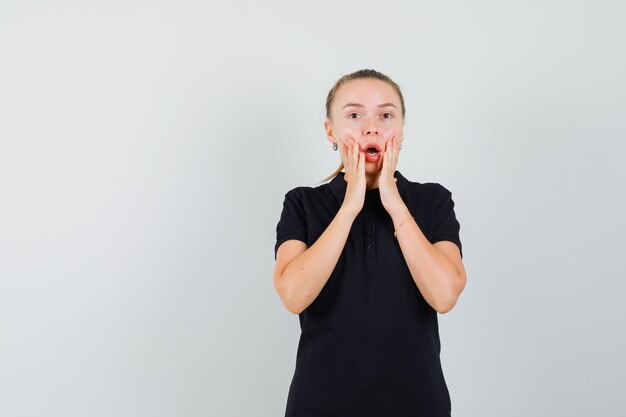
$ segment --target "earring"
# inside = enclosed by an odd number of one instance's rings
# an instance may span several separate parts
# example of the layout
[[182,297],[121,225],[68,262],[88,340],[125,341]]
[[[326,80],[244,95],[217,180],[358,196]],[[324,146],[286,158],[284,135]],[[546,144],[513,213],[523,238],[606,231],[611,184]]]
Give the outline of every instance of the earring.
[[400,144],[399,147],[400,151],[402,148],[402,144]]
[[338,147],[337,143],[334,143],[332,148],[333,148],[334,151],[337,151]]

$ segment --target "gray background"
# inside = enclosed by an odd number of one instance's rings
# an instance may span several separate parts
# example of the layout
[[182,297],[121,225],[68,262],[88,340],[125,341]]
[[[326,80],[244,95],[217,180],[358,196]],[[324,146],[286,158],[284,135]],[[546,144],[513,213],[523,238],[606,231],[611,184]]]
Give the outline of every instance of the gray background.
[[273,287],[275,229],[285,192],[298,185],[316,185],[340,164],[323,133],[325,95],[338,76],[362,68],[375,68],[388,74],[402,86],[408,110],[404,144],[397,168],[412,181],[441,183],[452,191],[461,228],[468,282],[455,309],[440,317],[442,361],[456,416],[609,416],[620,410],[626,380],[623,296],[626,168],[625,6],[623,1],[279,2],[44,2],[2,1],[0,11],[0,416],[276,416],[283,415],[300,331],[298,319],[283,307]]

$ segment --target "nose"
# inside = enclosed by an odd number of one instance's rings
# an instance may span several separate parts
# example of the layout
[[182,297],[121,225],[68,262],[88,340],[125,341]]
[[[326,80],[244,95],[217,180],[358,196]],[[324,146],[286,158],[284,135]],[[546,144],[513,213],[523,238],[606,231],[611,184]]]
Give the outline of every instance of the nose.
[[379,132],[378,127],[375,122],[372,118],[367,118],[367,120],[363,127],[363,134],[366,136],[374,135],[378,135]]

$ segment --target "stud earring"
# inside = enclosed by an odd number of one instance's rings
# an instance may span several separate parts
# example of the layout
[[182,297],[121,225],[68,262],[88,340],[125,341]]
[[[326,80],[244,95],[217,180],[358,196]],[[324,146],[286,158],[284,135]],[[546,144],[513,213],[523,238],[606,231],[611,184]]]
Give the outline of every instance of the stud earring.
[[400,151],[402,148],[402,144],[400,144],[399,147]]
[[333,148],[334,151],[337,151],[338,147],[337,143],[334,143],[332,148]]

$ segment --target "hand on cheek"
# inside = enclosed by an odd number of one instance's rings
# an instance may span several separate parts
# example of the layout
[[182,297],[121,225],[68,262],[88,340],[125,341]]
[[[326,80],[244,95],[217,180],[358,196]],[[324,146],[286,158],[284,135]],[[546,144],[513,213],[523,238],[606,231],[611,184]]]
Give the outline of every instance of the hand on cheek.
[[349,138],[340,138],[338,142],[339,142],[340,149],[344,166],[346,166],[347,158],[351,155],[350,151],[351,147],[351,139]]
[[383,154],[383,170],[387,178],[393,178],[397,165],[399,154],[399,144],[395,136],[385,143],[385,148]]
[[365,164],[364,155],[359,152],[358,144],[354,140],[350,140],[347,146],[343,146],[342,149],[344,160],[344,165],[345,171],[344,178],[348,184],[342,206],[352,215],[356,216],[360,211],[363,206],[366,186],[365,173]]
[[385,148],[383,152],[383,164],[379,180],[380,195],[383,206],[389,211],[398,206],[401,205],[402,201],[396,185],[397,180],[394,176],[397,164],[399,153],[399,143],[396,142],[395,137],[394,137],[385,144]]

